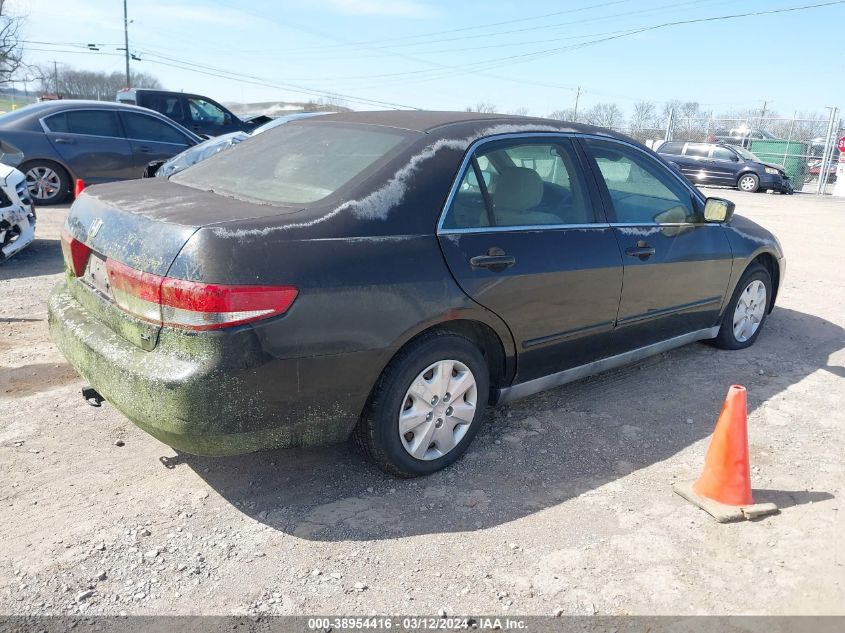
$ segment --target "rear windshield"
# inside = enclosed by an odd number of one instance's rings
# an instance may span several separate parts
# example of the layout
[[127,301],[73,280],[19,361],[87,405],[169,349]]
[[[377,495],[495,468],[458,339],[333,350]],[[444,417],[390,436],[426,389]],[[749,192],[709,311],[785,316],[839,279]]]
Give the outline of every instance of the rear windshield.
[[209,158],[172,177],[176,183],[245,200],[275,204],[310,204],[326,198],[394,152],[408,136],[407,132],[389,128],[359,125],[327,124],[286,124]]

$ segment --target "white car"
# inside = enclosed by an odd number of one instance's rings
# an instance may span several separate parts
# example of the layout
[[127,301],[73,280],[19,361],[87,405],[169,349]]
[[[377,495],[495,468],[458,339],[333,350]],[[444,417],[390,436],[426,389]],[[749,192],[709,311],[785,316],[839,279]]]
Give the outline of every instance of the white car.
[[34,241],[35,237],[36,214],[27,189],[25,175],[20,171],[4,164],[0,164],[0,263],[17,253]]

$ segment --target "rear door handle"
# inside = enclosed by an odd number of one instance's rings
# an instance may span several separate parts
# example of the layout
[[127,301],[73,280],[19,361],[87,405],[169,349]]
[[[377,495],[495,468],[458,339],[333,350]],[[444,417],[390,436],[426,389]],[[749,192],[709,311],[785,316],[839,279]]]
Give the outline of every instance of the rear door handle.
[[472,257],[469,262],[473,268],[486,268],[494,272],[500,272],[514,265],[516,260],[515,257],[502,254],[490,254]]
[[625,252],[628,257],[639,257],[642,261],[647,259],[656,253],[656,249],[648,245],[643,241],[639,241],[636,247],[628,248]]
[[56,138],[53,140],[57,143],[62,144],[73,144],[76,142],[72,139],[62,138]]
[[149,153],[151,150],[149,146],[139,146],[135,148],[138,150],[136,151],[143,153]]

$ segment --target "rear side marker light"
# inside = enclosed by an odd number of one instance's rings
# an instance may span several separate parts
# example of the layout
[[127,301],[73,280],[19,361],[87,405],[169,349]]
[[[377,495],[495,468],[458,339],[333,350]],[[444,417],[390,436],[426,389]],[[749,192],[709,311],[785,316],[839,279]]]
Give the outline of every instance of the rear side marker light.
[[69,232],[65,229],[61,235],[61,245],[65,262],[68,267],[76,277],[82,277],[84,273],[91,251],[87,245],[71,236]]
[[124,310],[141,319],[171,327],[193,330],[204,330],[217,329],[242,324],[286,313],[298,295],[298,289],[292,286],[259,286],[211,284],[181,280],[138,271],[121,263],[107,258],[106,265],[115,302]]

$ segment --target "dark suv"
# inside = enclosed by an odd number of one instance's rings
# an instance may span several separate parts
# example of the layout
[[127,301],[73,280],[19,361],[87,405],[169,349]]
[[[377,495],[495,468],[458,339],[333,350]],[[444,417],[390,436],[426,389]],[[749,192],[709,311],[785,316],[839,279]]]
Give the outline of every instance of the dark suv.
[[738,146],[682,141],[670,141],[659,146],[657,152],[673,164],[695,185],[715,185],[735,187],[741,191],[754,192],[761,190],[772,190],[789,194],[793,193],[793,187],[785,173],[783,166],[764,162],[748,150]]
[[224,106],[205,96],[171,91],[147,89],[124,89],[117,94],[116,101],[140,106],[157,111],[198,134],[208,136],[215,136],[239,131],[250,132],[258,126],[270,121],[270,117],[258,116],[247,119],[240,119]]

